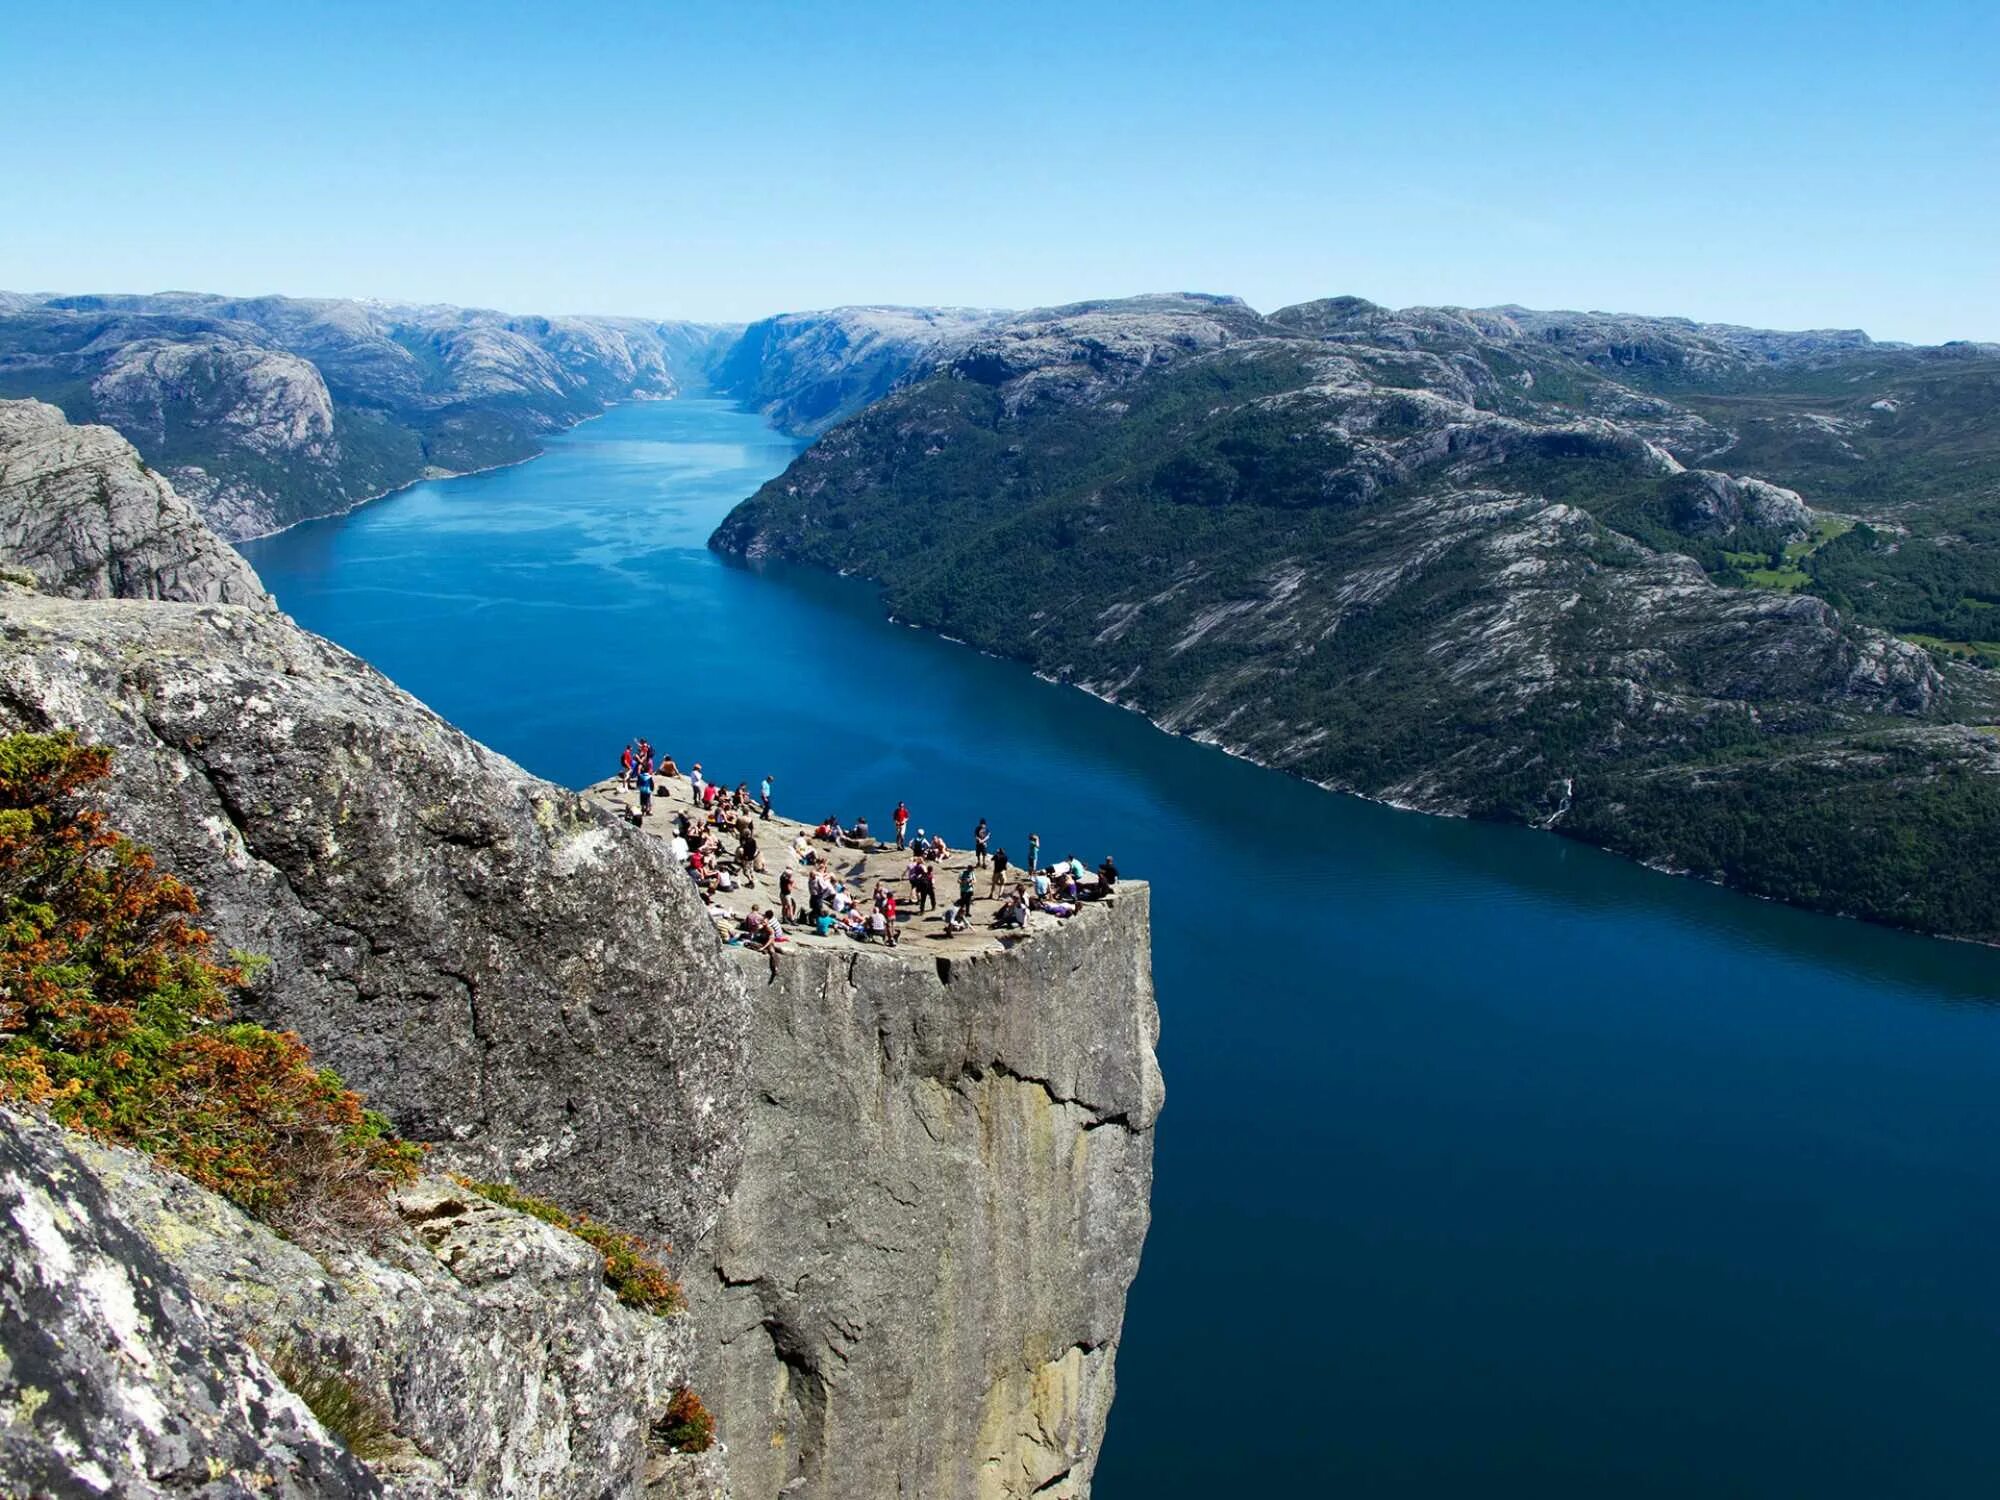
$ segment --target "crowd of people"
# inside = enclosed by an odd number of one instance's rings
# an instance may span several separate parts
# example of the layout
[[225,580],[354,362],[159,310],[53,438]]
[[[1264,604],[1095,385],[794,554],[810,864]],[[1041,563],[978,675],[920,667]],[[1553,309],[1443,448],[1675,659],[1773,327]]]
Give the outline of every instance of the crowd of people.
[[[984,899],[995,904],[988,924],[997,930],[1026,929],[1031,911],[1068,919],[1086,903],[1113,896],[1119,876],[1111,856],[1090,871],[1074,855],[1045,867],[1040,864],[1041,836],[1030,834],[1025,863],[1013,864],[1005,848],[992,848],[989,822],[982,817],[972,833],[970,854],[953,881],[946,863],[954,854],[944,837],[919,827],[910,835],[911,811],[900,799],[890,817],[896,833],[892,845],[871,835],[865,815],[848,826],[831,814],[779,851],[767,852],[758,839],[759,824],[771,821],[774,777],[765,775],[754,795],[746,781],[732,788],[706,778],[700,762],[688,767],[689,806],[673,809],[672,854],[691,876],[725,939],[767,956],[775,978],[788,927],[897,947],[905,923],[936,913],[942,936],[965,932],[974,925],[980,870],[989,871]],[[636,792],[640,825],[652,818],[662,782],[682,776],[677,763],[641,737],[624,747],[619,784]],[[835,864],[838,851],[879,854],[892,848],[908,855],[900,874],[880,877],[863,893],[865,861]],[[727,894],[765,889],[775,862],[777,904],[760,909],[754,896],[740,916],[720,899]],[[956,898],[941,905],[940,879]]]

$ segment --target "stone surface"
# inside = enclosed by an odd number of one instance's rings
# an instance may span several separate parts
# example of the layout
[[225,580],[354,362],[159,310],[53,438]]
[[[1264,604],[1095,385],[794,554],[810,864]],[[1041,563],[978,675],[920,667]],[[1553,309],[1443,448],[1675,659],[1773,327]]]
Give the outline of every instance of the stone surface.
[[[180,1439],[205,1442],[182,1455],[168,1430],[147,1427],[148,1406],[123,1374],[80,1365],[56,1371],[15,1455],[59,1451],[49,1423],[82,1392],[112,1392],[112,1410],[85,1453],[138,1454],[156,1482],[175,1467],[209,1479],[208,1452],[247,1475],[294,1476],[301,1494],[375,1493],[370,1474],[406,1500],[475,1496],[499,1500],[590,1500],[603,1495],[670,1494],[696,1466],[660,1450],[651,1430],[674,1387],[686,1381],[692,1331],[687,1316],[657,1317],[621,1306],[603,1281],[600,1256],[573,1236],[483,1199],[446,1179],[427,1176],[398,1194],[399,1225],[376,1246],[310,1253],[142,1156],[0,1111],[0,1153],[15,1170],[1,1178],[13,1215],[0,1229],[17,1235],[5,1316],[36,1307],[37,1289],[52,1279],[83,1290],[47,1319],[73,1361],[103,1350],[157,1384],[177,1373],[231,1370],[223,1400],[200,1385],[166,1409],[185,1414]],[[286,1374],[336,1371],[387,1418],[386,1452],[359,1466],[283,1388]],[[5,1331],[17,1425],[32,1339],[13,1325]],[[156,1315],[142,1335],[120,1326],[125,1296]],[[94,1318],[112,1337],[83,1336]]]
[[1154,1121],[1164,1096],[1153,1053],[1158,1023],[1150,981],[1146,887],[1127,881],[1116,898],[1001,954],[932,961],[912,934],[899,950],[813,947],[787,954],[772,982],[759,955],[736,951],[755,1004],[750,1059],[752,1094],[743,1177],[705,1249],[712,1269],[688,1279],[703,1331],[695,1365],[717,1411],[738,1498],[1085,1496],[1110,1403],[1119,1326],[1147,1224]]
[[129,443],[108,426],[71,426],[58,408],[36,401],[0,401],[0,553],[14,566],[31,571],[42,589],[72,596],[208,601],[272,607],[254,571],[233,549],[218,539],[164,479],[147,468]]
[[364,1497],[384,1494],[382,1483],[326,1433],[309,1411],[203,1302],[173,1258],[127,1217],[119,1194],[65,1132],[0,1110],[0,1493],[22,1496],[241,1497]]

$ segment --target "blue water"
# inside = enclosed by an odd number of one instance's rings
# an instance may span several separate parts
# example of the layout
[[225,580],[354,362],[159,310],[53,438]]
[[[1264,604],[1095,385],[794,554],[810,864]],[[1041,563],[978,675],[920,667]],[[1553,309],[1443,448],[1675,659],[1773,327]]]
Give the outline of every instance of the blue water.
[[1546,836],[1396,813],[1247,767],[1005,663],[885,622],[866,587],[817,575],[728,567],[702,549],[719,516],[789,459],[795,447],[726,404],[692,400],[622,408],[561,438],[533,465],[436,484],[244,548],[285,607],[537,772],[576,785],[608,773],[624,740],[638,734],[733,781],[772,772],[787,811],[881,816],[906,796],[918,821],[963,838],[982,815],[1015,853],[1032,825],[1050,854],[1104,855],[1152,881],[1168,1107],[1158,1131],[1155,1221],[1129,1314],[1098,1493],[1106,1500],[1184,1496],[1881,1497],[1990,1495],[2000,1480],[2000,954],[1824,919],[1663,876]]

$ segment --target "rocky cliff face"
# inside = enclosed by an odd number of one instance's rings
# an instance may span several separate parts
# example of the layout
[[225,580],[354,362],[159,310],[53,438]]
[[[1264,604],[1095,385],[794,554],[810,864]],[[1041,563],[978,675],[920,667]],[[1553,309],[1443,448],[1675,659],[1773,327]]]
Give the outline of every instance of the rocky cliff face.
[[0,725],[72,729],[117,753],[117,816],[199,890],[214,926],[232,945],[270,958],[250,1002],[257,1016],[295,1031],[415,1139],[435,1143],[459,1162],[686,1245],[708,1228],[738,1161],[746,1003],[685,880],[652,841],[627,836],[571,793],[538,781],[453,729],[356,659],[274,614],[216,606],[68,600],[16,591],[0,599]]
[[194,600],[271,607],[257,576],[235,551],[212,534],[190,506],[139,458],[128,442],[106,426],[72,427],[57,408],[36,401],[0,401],[0,552],[14,567],[28,569],[42,589],[78,597]]
[[[660,1318],[621,1307],[605,1286],[596,1252],[536,1219],[497,1207],[441,1178],[424,1178],[398,1195],[399,1223],[375,1246],[308,1252],[142,1157],[0,1110],[0,1236],[9,1242],[0,1273],[0,1400],[9,1416],[0,1440],[0,1484],[10,1493],[384,1495],[419,1500],[475,1495],[541,1500],[709,1495],[720,1485],[716,1459],[670,1454],[651,1431],[673,1388],[687,1378],[692,1326],[686,1317]],[[287,1380],[324,1392],[334,1381],[368,1410],[371,1443],[365,1465],[287,1385]]]
[[702,1386],[716,1395],[737,1497],[927,1496],[927,1500],[1086,1495],[1110,1402],[1119,1326],[1147,1224],[1154,1119],[1161,1105],[1144,886],[1128,883],[1114,900],[1006,952],[934,963],[905,949],[793,953],[767,984],[760,959],[740,954],[753,998],[745,1172],[705,1250],[712,1270],[689,1281],[704,1333],[695,1359]]

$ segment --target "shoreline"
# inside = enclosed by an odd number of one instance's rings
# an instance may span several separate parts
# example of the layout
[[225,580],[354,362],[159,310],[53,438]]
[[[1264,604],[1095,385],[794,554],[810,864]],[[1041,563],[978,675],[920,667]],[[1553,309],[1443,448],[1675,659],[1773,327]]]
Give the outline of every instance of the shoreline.
[[[1657,875],[1687,881],[1814,916],[1857,923],[1926,940],[1958,943],[1991,950],[2000,949],[2000,939],[1916,928],[1863,913],[1808,906],[1784,897],[1748,889],[1718,878],[1676,868],[1566,832],[1556,825],[1482,817],[1443,806],[1437,808],[1372,794],[1333,780],[1322,781],[1264,761],[1203,731],[1185,731],[1169,727],[1137,705],[1120,700],[1092,686],[1050,675],[1017,657],[1006,656],[884,611],[886,621],[1027,669],[1032,677],[1055,686],[1075,690],[1107,705],[1139,716],[1156,731],[1221,753],[1263,771],[1285,776],[1327,792],[1405,813],[1483,823],[1495,827],[1551,836],[1572,845],[1597,851]],[[863,575],[774,558],[791,566],[811,567],[821,573],[864,581],[880,593],[880,583]],[[738,553],[721,553],[732,562],[754,567],[755,563]]]

